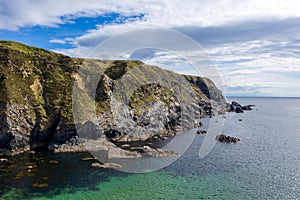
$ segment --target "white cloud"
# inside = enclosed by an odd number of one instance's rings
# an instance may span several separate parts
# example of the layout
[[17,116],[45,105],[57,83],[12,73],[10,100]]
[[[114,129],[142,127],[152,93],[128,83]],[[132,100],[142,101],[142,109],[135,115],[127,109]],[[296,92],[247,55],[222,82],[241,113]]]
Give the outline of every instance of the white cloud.
[[[250,93],[256,91],[266,95],[288,96],[289,95],[300,96],[300,90],[294,87],[300,85],[300,58],[290,50],[290,57],[283,56],[279,53],[285,50],[285,46],[282,46],[282,44],[288,45],[288,42],[280,42],[278,43],[270,41],[250,41],[252,42],[226,44],[226,45],[209,49],[208,52],[211,57],[217,64],[216,64],[222,76],[223,82],[228,93],[232,94],[243,93]],[[248,88],[247,92],[242,89]],[[268,49],[271,45],[272,49]],[[275,48],[279,46],[282,48]]]
[[[295,0],[255,0],[249,1],[227,0],[205,0],[199,1],[189,0],[185,1],[177,0],[156,0],[126,1],[109,0],[104,1],[92,0],[87,1],[59,0],[46,1],[42,0],[9,0],[11,1],[1,0],[0,3],[1,7],[0,14],[1,21],[0,25],[0,29],[16,30],[22,27],[39,25],[44,26],[55,26],[65,23],[69,20],[81,16],[98,16],[107,13],[115,12],[124,15],[131,15],[141,13],[146,15],[144,22],[133,26],[165,26],[169,27],[176,26],[187,26],[191,25],[202,26],[215,26],[240,21],[252,20],[265,18],[282,19],[300,16],[298,9],[300,5],[299,1]],[[98,30],[102,30],[106,26],[111,26],[106,25]]]
[[[78,37],[61,39],[52,38],[49,42],[62,44],[71,43],[75,47],[71,49],[55,49],[59,52],[78,57],[86,57],[94,46],[108,37],[137,28],[152,27],[174,28],[178,29],[186,27],[209,28],[205,40],[212,40],[212,45],[205,45],[208,53],[219,69],[228,93],[269,94],[291,95],[300,96],[300,91],[294,89],[300,82],[299,60],[300,46],[299,21],[297,26],[289,25],[288,30],[285,26],[275,29],[276,23],[272,25],[273,30],[265,27],[256,30],[256,26],[262,21],[272,22],[300,18],[299,8],[300,4],[299,0],[251,0],[247,1],[229,0],[204,0],[200,1],[190,0],[185,1],[179,0],[161,0],[121,1],[113,0],[105,1],[91,0],[87,1],[59,0],[46,1],[40,0],[0,0],[0,29],[9,30],[18,30],[23,27],[42,26],[56,27],[65,23],[71,23],[73,19],[83,16],[95,17],[106,14],[117,13],[123,16],[130,16],[142,14],[143,18],[132,18],[121,20],[121,23],[99,24],[93,29]],[[173,67],[182,72],[194,73],[178,65],[178,59],[168,55],[157,55],[147,60],[148,63],[168,66],[172,65],[169,61],[173,61]],[[234,31],[218,35],[214,38],[210,37],[210,28],[221,27],[228,27],[237,28],[245,22],[252,22],[252,32],[247,32],[247,23],[238,29],[237,34],[231,35]],[[199,42],[206,42],[198,38],[199,30],[190,34]],[[226,40],[222,40],[223,36]]]
[[68,43],[64,40],[58,39],[52,39],[48,41],[51,43],[64,44]]
[[[264,95],[287,96],[291,95],[296,96],[300,96],[300,90],[295,87],[300,85],[300,58],[292,52],[290,57],[281,56],[280,52],[285,50],[284,49],[289,42],[260,41],[259,40],[241,43],[239,42],[221,45],[220,47],[213,47],[207,50],[208,55],[210,55],[212,60],[211,62],[215,62],[220,74],[219,75],[222,79],[223,86],[225,89],[226,94],[243,95]],[[179,73],[196,75],[200,75],[198,71],[185,61],[180,55],[182,53],[173,54],[170,52],[157,51],[149,50],[149,53],[142,52],[140,57],[132,57],[133,52],[125,54],[123,58],[130,59],[139,59],[144,61],[145,63],[159,66]],[[194,55],[189,55],[193,57],[200,54],[194,51]],[[201,72],[203,66],[199,66],[199,71]],[[210,73],[204,74],[210,76]],[[272,49],[268,49],[271,45]],[[277,48],[278,45],[282,48]]]
[[40,25],[41,26],[57,27],[60,24],[67,23],[68,20],[82,16],[93,16],[100,15],[109,11],[113,12],[116,11],[121,11],[122,9],[119,10],[114,6],[109,7],[109,3],[104,4],[99,1],[90,1],[86,2],[82,1],[64,0],[54,0],[50,1],[38,0],[33,1],[31,0],[20,0],[22,1],[14,0],[7,1],[5,0],[0,0],[0,19],[1,17],[0,29],[17,30],[23,27]]

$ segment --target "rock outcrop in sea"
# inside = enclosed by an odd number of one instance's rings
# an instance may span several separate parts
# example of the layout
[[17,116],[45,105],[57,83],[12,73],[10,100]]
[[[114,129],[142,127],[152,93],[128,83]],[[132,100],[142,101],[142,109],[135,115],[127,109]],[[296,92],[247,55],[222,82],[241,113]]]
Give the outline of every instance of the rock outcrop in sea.
[[201,135],[208,133],[204,130],[199,130],[195,133]]
[[243,113],[245,112],[243,111],[248,111],[252,110],[252,107],[256,106],[254,105],[247,105],[243,106],[237,102],[236,101],[232,101],[231,105],[230,103],[227,103],[226,110],[228,112]]
[[236,143],[240,141],[240,139],[235,137],[227,136],[225,134],[221,134],[216,136],[216,140],[220,141],[218,142],[232,143]]

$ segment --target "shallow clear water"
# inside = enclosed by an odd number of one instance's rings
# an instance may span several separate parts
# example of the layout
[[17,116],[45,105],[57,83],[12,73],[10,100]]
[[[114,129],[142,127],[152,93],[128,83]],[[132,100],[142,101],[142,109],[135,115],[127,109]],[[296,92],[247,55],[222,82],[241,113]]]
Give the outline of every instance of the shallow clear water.
[[0,163],[0,199],[116,199],[300,199],[300,111],[300,99],[274,98],[234,98],[242,104],[256,104],[255,110],[241,114],[229,113],[222,133],[241,138],[241,142],[234,144],[218,143],[206,158],[201,159],[197,157],[204,135],[197,135],[189,150],[178,160],[164,169],[154,172],[142,174],[128,174],[112,170],[95,169],[91,167],[91,161],[82,161],[81,158],[89,155],[85,153],[75,153],[56,154],[48,153],[27,154],[9,159],[9,163]]

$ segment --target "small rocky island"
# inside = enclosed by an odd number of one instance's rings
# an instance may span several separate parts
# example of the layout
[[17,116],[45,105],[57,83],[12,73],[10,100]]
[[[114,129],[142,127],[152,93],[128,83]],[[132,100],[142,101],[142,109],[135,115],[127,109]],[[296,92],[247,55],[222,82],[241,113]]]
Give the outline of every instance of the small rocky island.
[[232,143],[236,143],[240,141],[240,139],[235,137],[227,136],[225,134],[221,134],[216,136],[216,140],[220,141],[218,142]]
[[248,111],[252,110],[252,107],[256,106],[254,105],[247,105],[243,106],[237,102],[236,101],[232,101],[231,105],[230,103],[227,103],[226,110],[228,112],[243,113],[245,112],[243,111]]

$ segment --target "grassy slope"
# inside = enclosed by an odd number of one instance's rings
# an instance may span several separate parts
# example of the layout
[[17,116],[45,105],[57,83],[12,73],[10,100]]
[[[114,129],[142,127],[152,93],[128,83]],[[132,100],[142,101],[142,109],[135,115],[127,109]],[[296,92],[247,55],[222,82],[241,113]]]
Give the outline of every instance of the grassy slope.
[[[183,77],[195,85],[192,86],[200,98],[209,98],[207,87],[217,90],[213,83],[209,79],[190,76],[182,76],[170,71],[164,70],[154,66],[145,65],[139,61],[96,61],[96,60],[84,62],[84,60],[72,58],[42,49],[28,46],[16,42],[6,41],[0,41],[0,83],[2,87],[0,89],[0,103],[4,104],[8,102],[12,102],[20,104],[25,104],[32,108],[31,115],[39,121],[43,125],[47,126],[57,112],[61,113],[62,119],[65,124],[73,123],[72,114],[72,90],[74,83],[76,74],[80,66],[85,65],[87,70],[92,64],[98,66],[110,78],[117,81],[121,77],[128,76],[128,81],[133,83],[132,88],[137,85],[142,85],[147,84],[150,79],[171,79],[176,81]],[[96,104],[98,112],[109,109],[108,96],[108,86],[101,78],[96,93]],[[89,79],[90,83],[98,77],[92,77],[92,73],[87,73],[89,77],[79,77],[83,79]],[[171,85],[171,89],[180,90],[180,85]],[[89,98],[90,104],[93,94],[87,94],[86,98]],[[125,90],[126,94],[134,91]],[[2,113],[6,109],[2,107]],[[138,66],[142,67],[134,70]],[[201,84],[195,84],[196,82]]]
[[26,104],[34,110],[31,114],[47,126],[48,121],[52,119],[55,110],[59,110],[65,122],[70,123],[72,122],[71,102],[72,102],[71,96],[72,88],[74,81],[71,74],[77,71],[79,66],[76,59],[72,59],[66,56],[41,49],[24,45],[19,43],[7,41],[0,41],[0,74],[5,78],[2,80],[4,87],[0,87],[0,100],[6,102],[22,104]]

